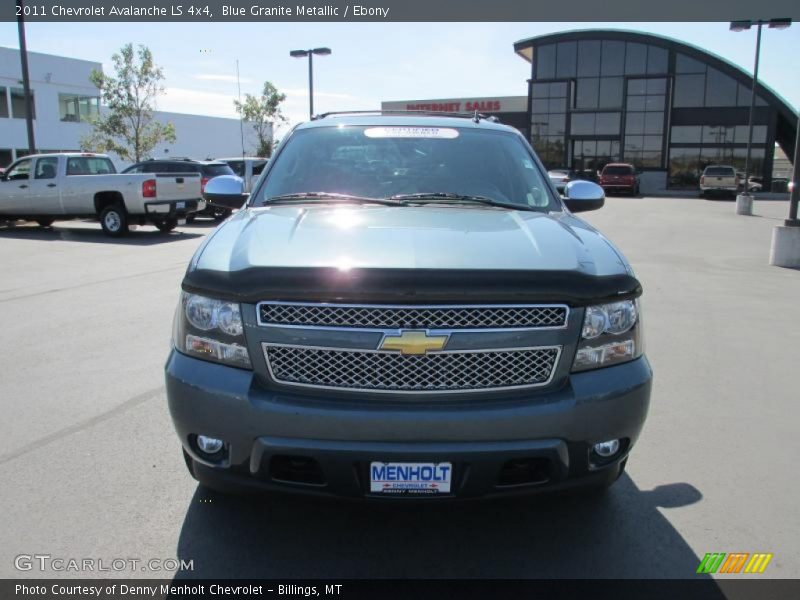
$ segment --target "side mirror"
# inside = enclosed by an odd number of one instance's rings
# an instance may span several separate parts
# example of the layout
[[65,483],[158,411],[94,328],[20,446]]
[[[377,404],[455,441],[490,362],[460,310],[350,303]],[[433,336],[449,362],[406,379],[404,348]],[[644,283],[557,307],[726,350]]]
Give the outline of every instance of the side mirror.
[[603,188],[595,183],[590,181],[577,180],[568,183],[565,188],[564,195],[564,202],[568,209],[574,213],[596,210],[604,206],[605,194]]
[[204,188],[203,197],[210,205],[221,207],[235,209],[241,208],[247,200],[249,196],[245,191],[244,181],[239,177],[232,175],[222,175],[211,179]]

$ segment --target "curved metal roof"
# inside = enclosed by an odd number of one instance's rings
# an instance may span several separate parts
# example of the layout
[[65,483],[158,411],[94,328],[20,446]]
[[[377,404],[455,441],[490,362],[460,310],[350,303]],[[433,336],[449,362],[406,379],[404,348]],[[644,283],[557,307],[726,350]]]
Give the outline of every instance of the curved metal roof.
[[[555,33],[532,37],[514,43],[514,51],[530,63],[532,56],[532,47],[555,42],[590,40],[618,40],[659,46],[677,51],[706,64],[728,75],[749,88],[752,84],[752,76],[740,67],[721,57],[693,45],[664,36],[636,31],[613,29],[587,29]],[[757,85],[757,94],[777,111],[779,117],[776,135],[776,140],[787,155],[792,159],[794,151],[794,142],[797,128],[798,114],[790,104],[773,90],[759,81]]]

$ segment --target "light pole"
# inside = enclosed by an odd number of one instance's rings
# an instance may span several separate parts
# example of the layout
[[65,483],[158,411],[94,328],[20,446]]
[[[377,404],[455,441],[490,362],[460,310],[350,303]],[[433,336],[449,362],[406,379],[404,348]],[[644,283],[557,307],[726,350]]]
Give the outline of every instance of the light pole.
[[730,30],[736,32],[749,30],[753,25],[757,25],[757,34],[755,54],[755,61],[749,113],[748,138],[746,154],[744,188],[742,194],[737,194],[736,210],[737,214],[751,215],[753,198],[750,193],[750,183],[749,185],[751,151],[753,132],[754,110],[756,98],[756,92],[758,77],[762,26],[766,25],[772,29],[785,29],[791,25],[791,19],[786,18],[732,21],[730,25]]
[[28,150],[29,154],[33,154],[37,151],[34,137],[33,116],[33,100],[30,87],[27,50],[25,33],[24,18],[24,4],[23,0],[17,0],[16,5],[19,10],[19,16],[17,17],[22,77],[26,115],[26,125],[28,140]]
[[773,234],[771,243],[769,265],[793,268],[800,268],[800,219],[798,219],[798,202],[800,198],[800,117],[797,125],[793,165],[793,172],[791,185],[789,218],[783,224],[773,227]]
[[313,55],[330,55],[331,51],[330,48],[323,47],[306,50],[296,50],[290,51],[290,56],[297,58],[308,57],[309,85],[309,115],[310,119],[313,118]]

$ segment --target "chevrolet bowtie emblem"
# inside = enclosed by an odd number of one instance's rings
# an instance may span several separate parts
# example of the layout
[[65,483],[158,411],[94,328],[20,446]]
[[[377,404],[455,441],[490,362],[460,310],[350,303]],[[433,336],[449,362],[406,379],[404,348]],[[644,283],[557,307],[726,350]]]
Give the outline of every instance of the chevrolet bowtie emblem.
[[449,337],[448,335],[437,335],[435,336],[429,335],[426,331],[414,330],[403,331],[398,335],[385,335],[380,345],[379,349],[389,351],[398,351],[404,355],[423,355],[430,351],[441,351],[445,346]]

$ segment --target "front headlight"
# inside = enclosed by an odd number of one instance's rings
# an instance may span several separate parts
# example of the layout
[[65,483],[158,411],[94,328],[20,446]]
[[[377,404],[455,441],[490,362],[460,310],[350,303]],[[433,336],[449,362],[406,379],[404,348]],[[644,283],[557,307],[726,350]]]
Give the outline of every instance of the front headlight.
[[641,312],[638,300],[627,300],[607,304],[590,306],[585,309],[581,338],[572,367],[573,372],[603,367],[634,360],[643,354],[643,340],[641,328]]
[[173,326],[173,346],[180,352],[193,357],[251,370],[252,366],[246,346],[240,307],[238,303],[223,301],[182,291]]

